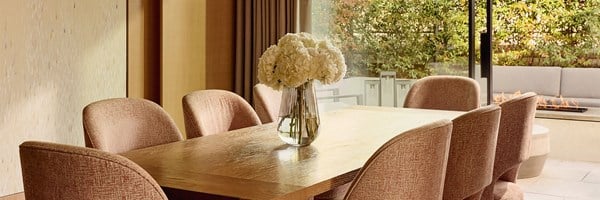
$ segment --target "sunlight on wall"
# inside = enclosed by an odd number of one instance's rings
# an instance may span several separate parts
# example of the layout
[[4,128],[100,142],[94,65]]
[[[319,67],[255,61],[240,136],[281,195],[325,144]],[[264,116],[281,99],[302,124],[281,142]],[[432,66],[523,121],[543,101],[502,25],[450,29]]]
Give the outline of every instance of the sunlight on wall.
[[18,150],[18,145],[27,140],[38,140],[83,146],[83,131],[81,120],[81,112],[84,106],[96,100],[114,97],[124,97],[126,93],[126,0],[29,0],[25,1],[0,1],[0,12],[4,16],[0,20],[0,134],[3,138],[0,142],[0,196],[23,191]]

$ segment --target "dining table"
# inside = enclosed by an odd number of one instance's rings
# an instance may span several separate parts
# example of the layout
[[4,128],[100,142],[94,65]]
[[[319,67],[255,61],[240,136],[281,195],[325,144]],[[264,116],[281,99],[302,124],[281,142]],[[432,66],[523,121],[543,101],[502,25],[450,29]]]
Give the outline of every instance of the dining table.
[[372,154],[388,140],[408,130],[443,119],[451,120],[465,112],[436,110],[365,106],[350,106],[335,110],[321,113],[319,134],[314,142],[307,146],[297,147],[286,144],[278,137],[277,123],[271,123],[155,146],[130,151],[121,154],[143,168],[163,187],[192,192],[223,196],[238,199],[307,199],[351,181]]

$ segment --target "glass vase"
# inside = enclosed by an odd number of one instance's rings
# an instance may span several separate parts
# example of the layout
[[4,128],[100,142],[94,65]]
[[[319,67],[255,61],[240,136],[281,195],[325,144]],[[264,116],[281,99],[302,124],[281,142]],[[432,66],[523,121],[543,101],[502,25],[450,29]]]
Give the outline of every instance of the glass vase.
[[318,109],[315,90],[312,81],[308,81],[302,85],[295,88],[283,88],[280,111],[279,115],[278,128],[279,137],[285,142],[294,146],[304,146],[308,145],[314,141],[318,135],[320,122],[319,118]]

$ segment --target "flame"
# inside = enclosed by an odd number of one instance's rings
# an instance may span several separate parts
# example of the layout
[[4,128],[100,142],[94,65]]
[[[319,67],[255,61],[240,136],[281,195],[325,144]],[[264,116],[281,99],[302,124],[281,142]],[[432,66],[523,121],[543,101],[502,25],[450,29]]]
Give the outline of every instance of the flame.
[[565,100],[561,94],[560,97],[560,106],[563,106],[570,107],[569,100]]
[[561,105],[557,104],[556,99],[551,99],[550,102],[550,107],[553,108],[559,108],[560,106]]
[[547,105],[547,100],[542,96],[538,96],[537,99],[537,104],[539,107],[546,108],[548,104]]
[[493,103],[498,104],[499,104],[513,98],[521,95],[521,93],[522,92],[518,91],[511,95],[505,95],[505,93],[503,92],[499,95],[495,95],[493,98]]
[[574,107],[579,108],[579,103],[575,100],[571,100],[571,104],[572,103]]
[[507,100],[506,99],[504,92],[502,92],[502,93],[498,95],[494,95],[493,100],[493,101],[495,104],[499,104]]
[[[537,106],[543,108],[551,108],[555,109],[564,108],[579,108],[579,104],[576,100],[572,99],[565,98],[561,95],[558,99],[554,98],[550,99],[546,99],[546,98],[542,96],[538,96],[537,99]],[[494,96],[493,100],[495,104],[499,104],[517,96],[521,95],[521,91],[517,91],[511,95],[506,95],[504,92],[500,94]]]

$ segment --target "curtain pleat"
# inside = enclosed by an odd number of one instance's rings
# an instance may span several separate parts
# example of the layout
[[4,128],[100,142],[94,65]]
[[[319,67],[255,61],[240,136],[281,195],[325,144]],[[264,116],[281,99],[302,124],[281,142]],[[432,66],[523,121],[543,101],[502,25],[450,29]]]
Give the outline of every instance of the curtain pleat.
[[287,33],[296,32],[297,22],[297,0],[236,0],[236,39],[235,44],[236,50],[234,90],[235,92],[247,100],[252,103],[252,97],[253,87],[258,81],[256,76],[258,60],[264,51],[270,46],[277,43],[278,39]]

